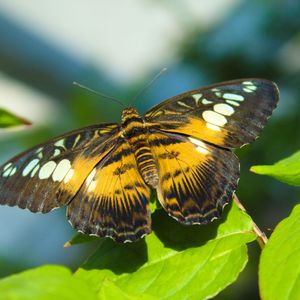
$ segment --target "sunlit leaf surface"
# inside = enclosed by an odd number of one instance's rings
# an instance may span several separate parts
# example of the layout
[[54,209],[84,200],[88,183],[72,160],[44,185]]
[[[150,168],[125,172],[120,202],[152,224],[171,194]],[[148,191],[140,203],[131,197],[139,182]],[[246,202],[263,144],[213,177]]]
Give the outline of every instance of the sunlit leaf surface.
[[248,259],[246,243],[253,241],[256,237],[252,230],[252,221],[250,217],[241,211],[233,204],[230,210],[226,209],[228,213],[221,219],[208,226],[184,226],[169,217],[162,211],[156,212],[153,217],[153,233],[139,242],[119,245],[108,239],[103,242],[98,249],[75,274],[75,277],[84,279],[100,289],[103,282],[112,281],[122,292],[137,296],[146,294],[158,299],[205,299],[216,294],[235,280],[244,267]]
[[255,173],[263,175],[268,175],[278,180],[288,184],[296,186],[300,186],[300,150],[292,155],[284,159],[279,161],[273,165],[252,166],[250,170]]
[[260,292],[263,300],[275,300],[300,299],[300,230],[300,205],[297,205],[293,210],[290,216],[282,221],[275,229],[261,255],[259,273],[259,280]]
[[45,300],[62,299],[78,299],[97,300],[97,292],[95,291],[84,281],[74,277],[69,269],[61,266],[51,266],[49,265],[22,272],[16,275],[13,275],[0,280],[0,300],[26,300],[41,299]]

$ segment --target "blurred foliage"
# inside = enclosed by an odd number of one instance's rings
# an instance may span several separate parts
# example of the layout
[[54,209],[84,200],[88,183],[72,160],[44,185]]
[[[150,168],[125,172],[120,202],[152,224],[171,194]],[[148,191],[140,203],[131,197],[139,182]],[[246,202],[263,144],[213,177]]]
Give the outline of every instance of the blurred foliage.
[[0,108],[0,128],[5,128],[12,127],[20,125],[30,125],[31,123],[23,118],[15,116],[15,115],[5,110]]
[[[256,223],[265,231],[271,232],[278,222],[287,216],[295,204],[300,200],[299,189],[275,181],[267,177],[262,177],[249,172],[250,165],[271,164],[279,159],[297,151],[300,147],[300,100],[300,62],[294,59],[299,56],[300,16],[300,2],[295,0],[279,1],[255,0],[253,1],[242,1],[220,21],[211,28],[192,27],[179,47],[178,53],[179,59],[168,66],[168,71],[140,97],[136,105],[142,112],[165,98],[202,85],[236,78],[253,77],[267,78],[276,82],[281,92],[281,99],[279,105],[260,138],[256,142],[237,151],[237,154],[241,160],[241,178],[237,193]],[[6,60],[6,70],[11,75],[16,76],[37,88],[56,96],[59,104],[64,111],[64,117],[42,128],[33,128],[30,132],[8,136],[1,140],[2,153],[7,157],[34,144],[71,129],[95,123],[109,121],[119,121],[121,108],[114,103],[68,85],[58,85],[55,76],[46,74],[46,67],[43,71],[43,83],[39,84],[37,68],[30,69],[26,64],[19,64],[15,73],[16,63],[10,66]],[[96,71],[91,67],[89,72],[78,74],[71,80],[77,80],[95,89],[119,98],[127,105],[137,92],[152,75],[148,74],[129,87],[120,86],[108,79],[104,73]],[[251,262],[235,283],[216,297],[216,299],[260,299],[257,287],[257,268],[260,251],[258,246],[252,245],[249,253]],[[2,262],[2,267],[8,269],[11,261]],[[20,72],[21,65],[25,68]]]

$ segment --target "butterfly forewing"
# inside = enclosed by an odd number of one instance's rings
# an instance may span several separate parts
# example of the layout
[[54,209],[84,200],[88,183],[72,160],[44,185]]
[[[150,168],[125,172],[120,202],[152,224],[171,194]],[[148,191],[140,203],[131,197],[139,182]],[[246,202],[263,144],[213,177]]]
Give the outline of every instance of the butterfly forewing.
[[118,129],[118,125],[114,124],[105,124],[85,128],[66,134],[39,145],[13,158],[0,168],[0,204],[6,204],[12,206],[16,205],[22,208],[27,208],[34,212],[47,212],[55,208],[67,204],[74,196],[89,173],[98,162],[113,148],[114,144],[112,140]]
[[260,79],[241,79],[222,83],[202,88],[185,93],[169,99],[154,107],[149,112],[145,114],[145,120],[163,131],[170,132],[174,132],[197,138],[225,148],[237,148],[243,145],[251,142],[261,133],[262,129],[273,110],[276,106],[279,96],[277,86],[271,81]]
[[159,185],[157,191],[159,200],[162,205],[169,214],[183,224],[204,224],[209,222],[213,219],[219,217],[224,206],[231,201],[232,195],[236,188],[239,175],[239,162],[235,155],[229,150],[222,149],[190,137],[185,137],[174,134],[158,134],[149,135],[149,140],[152,151],[158,163],[159,173]]
[[68,207],[67,214],[71,224],[78,230],[84,233],[100,236],[109,236],[118,242],[133,241],[150,232],[151,230],[151,222],[149,205],[150,195],[150,188],[146,185],[139,172],[134,154],[131,150],[131,146],[124,139],[120,138],[116,143],[116,147],[95,167],[87,178],[79,191]]

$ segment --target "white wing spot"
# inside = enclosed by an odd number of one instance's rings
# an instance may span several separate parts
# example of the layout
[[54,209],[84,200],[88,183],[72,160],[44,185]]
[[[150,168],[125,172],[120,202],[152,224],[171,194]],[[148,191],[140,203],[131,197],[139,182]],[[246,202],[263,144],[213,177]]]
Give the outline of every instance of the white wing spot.
[[95,189],[96,185],[96,180],[93,180],[95,176],[96,172],[96,169],[94,168],[89,175],[86,180],[86,184],[88,187],[88,192],[92,192]]
[[22,176],[27,176],[36,166],[39,162],[39,159],[34,159],[30,161],[24,169],[22,173]]
[[230,93],[225,93],[223,96],[224,99],[233,100],[239,101],[243,101],[244,99],[245,98],[241,95],[234,94]]
[[11,166],[9,167],[8,167],[4,173],[1,175],[4,177],[8,177],[14,175],[16,173],[17,169],[16,167]]
[[210,129],[215,131],[219,131],[220,133],[221,129],[219,126],[211,124],[212,123],[206,123],[206,127]]
[[88,192],[92,192],[96,187],[96,180],[91,180],[93,181],[89,184],[88,188]]
[[35,153],[39,153],[40,152],[43,150],[43,147],[41,147],[37,149]]
[[2,175],[2,177],[8,177],[12,169],[13,168],[10,168],[6,169],[6,170]]
[[75,141],[72,147],[72,149],[74,149],[79,141],[81,137],[79,133],[76,137]]
[[37,165],[33,170],[31,174],[31,177],[34,177],[40,166],[41,165]]
[[64,182],[65,184],[69,182],[73,176],[74,174],[74,169],[70,169],[64,178]]
[[190,106],[183,102],[179,101],[176,102],[181,106],[191,109],[194,108]]
[[250,93],[254,92],[257,88],[253,83],[254,82],[249,81],[245,81],[243,82],[244,86],[243,90],[248,93]]
[[227,120],[224,116],[219,114],[215,112],[210,110],[207,110],[202,113],[202,116],[206,122],[210,123],[214,125],[220,126],[224,126],[227,122]]
[[64,141],[64,139],[62,139],[58,141],[53,144],[58,147],[62,147],[65,148]]
[[201,104],[207,105],[213,103],[213,102],[204,98],[204,100],[203,98],[201,102],[203,103]]
[[3,169],[4,171],[8,169],[8,168],[12,166],[12,165],[11,161],[10,163],[6,164]]
[[10,176],[14,175],[16,173],[17,169],[16,167],[13,167],[12,170],[9,175]]
[[52,175],[52,179],[55,181],[62,181],[65,177],[71,168],[71,162],[67,159],[62,159],[57,165]]
[[219,113],[226,116],[231,116],[234,112],[235,111],[232,106],[228,105],[229,104],[220,103],[215,105],[214,104],[214,108],[213,106],[215,112]]
[[209,151],[207,149],[200,146],[199,145],[196,149],[197,151],[205,155],[209,153]]
[[226,100],[227,103],[232,105],[235,106],[240,106],[240,103],[230,100]]
[[61,150],[59,149],[55,149],[54,152],[53,157],[55,157],[61,154]]
[[200,94],[195,94],[191,96],[194,98],[194,99],[197,105],[199,101],[199,100],[202,96],[201,92]]
[[94,178],[94,177],[96,173],[96,169],[94,168],[89,175],[86,180],[86,185],[89,185]]
[[205,143],[197,139],[191,137],[187,138],[195,145],[197,146],[196,148],[198,152],[202,153],[203,154],[208,154],[209,152],[209,151]]
[[215,88],[211,89],[212,93],[213,91],[214,93],[217,97],[221,97],[222,93],[221,95],[221,92],[219,88]]
[[57,164],[53,161],[50,161],[48,162],[42,166],[40,170],[38,175],[40,179],[46,179],[50,177],[56,167]]
[[198,146],[201,145],[201,146],[205,144],[201,141],[192,137],[188,137],[189,140],[194,144]]

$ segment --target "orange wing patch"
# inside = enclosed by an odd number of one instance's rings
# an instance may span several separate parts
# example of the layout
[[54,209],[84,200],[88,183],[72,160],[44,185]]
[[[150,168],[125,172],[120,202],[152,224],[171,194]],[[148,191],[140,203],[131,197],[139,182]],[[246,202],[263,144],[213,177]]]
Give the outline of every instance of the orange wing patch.
[[78,230],[84,233],[100,236],[108,236],[119,242],[132,241],[136,240],[151,231],[151,224],[149,204],[150,194],[150,190],[143,180],[138,170],[135,158],[128,143],[122,140],[119,146],[113,151],[98,165],[94,168],[85,181],[79,192],[68,207],[67,215],[72,225]]
[[[219,126],[205,122],[203,119],[190,116],[186,118],[186,122],[178,123],[175,116],[175,119],[172,124],[177,125],[174,129],[170,128],[166,129],[161,126],[160,130],[172,133],[182,134],[194,137],[208,142],[217,145],[223,145],[225,140],[229,137],[230,133],[228,130]],[[169,125],[173,122],[172,121],[169,121],[165,123]],[[165,122],[160,122],[160,125],[164,123]]]
[[160,179],[157,191],[159,200],[169,215],[173,217],[183,224],[202,224],[207,223],[220,216],[222,210],[225,204],[231,201],[232,195],[237,185],[237,181],[239,177],[239,163],[237,158],[231,151],[217,148],[194,138],[187,138],[182,136],[171,134],[152,134],[149,138],[150,145],[158,164],[159,174]]

